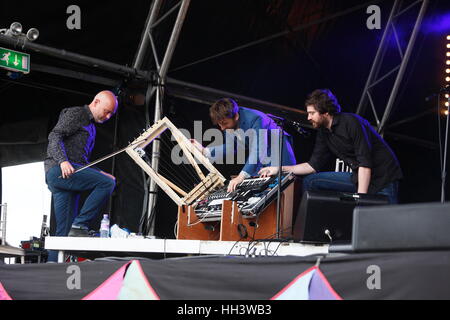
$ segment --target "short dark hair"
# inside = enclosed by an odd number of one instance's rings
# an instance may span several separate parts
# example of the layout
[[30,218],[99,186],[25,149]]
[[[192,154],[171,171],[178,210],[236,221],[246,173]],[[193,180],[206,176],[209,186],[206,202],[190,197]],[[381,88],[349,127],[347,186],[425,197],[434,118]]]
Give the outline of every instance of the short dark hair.
[[238,104],[233,99],[229,98],[222,98],[212,104],[209,110],[211,119],[211,120],[215,126],[218,122],[226,118],[234,118],[234,116],[238,113],[239,109]]
[[317,89],[310,94],[307,99],[305,103],[305,107],[311,105],[321,114],[328,113],[331,115],[333,115],[341,112],[341,108],[336,98],[329,89]]

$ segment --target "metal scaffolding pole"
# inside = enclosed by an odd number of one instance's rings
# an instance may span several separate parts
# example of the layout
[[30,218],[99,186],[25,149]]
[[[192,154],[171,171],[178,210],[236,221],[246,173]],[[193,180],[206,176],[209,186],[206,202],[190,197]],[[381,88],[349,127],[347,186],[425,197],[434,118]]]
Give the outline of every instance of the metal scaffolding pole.
[[[406,9],[401,9],[400,0],[395,0],[379,46],[361,97],[356,113],[362,115],[364,114],[367,103],[370,103],[374,116],[377,122],[377,129],[382,135],[385,130],[387,122],[391,114],[402,81],[419,31],[426,10],[428,6],[429,0],[419,0],[410,5]],[[404,13],[422,2],[422,4],[413,29],[405,52],[402,51],[399,41],[395,26],[395,20]],[[379,120],[376,107],[372,98],[370,90],[383,81],[395,73],[397,72],[396,78],[385,107],[381,121]],[[401,61],[401,63],[383,76],[377,79],[380,70],[383,63],[385,53],[388,48],[389,37],[390,31],[395,38]]]
[[136,69],[99,59],[75,53],[38,44],[32,42],[10,37],[0,34],[0,44],[8,45],[19,49],[26,50],[53,57],[63,60],[73,62],[91,67],[95,69],[103,70],[128,77],[134,77],[144,79],[149,79],[149,73]]
[[[392,24],[393,18],[397,8],[398,8],[399,0],[395,0],[389,16],[388,21],[381,40],[373,63],[367,80],[363,92],[363,94],[360,100],[356,113],[360,114],[364,113],[367,102],[367,98],[371,97],[369,89],[373,86],[374,79],[376,78],[381,65],[380,61],[381,61],[383,56],[383,52],[385,49],[388,36],[389,32],[389,26]],[[375,114],[375,115],[377,119],[377,115]]]
[[[154,123],[161,119],[162,109],[162,104],[164,96],[164,86],[165,80],[181,30],[183,24],[185,19],[190,2],[190,0],[182,0],[181,4],[165,53],[161,66],[158,70],[158,88],[156,91],[156,97],[154,115]],[[151,179],[149,189],[149,193],[147,217],[147,229],[146,231],[147,235],[154,235],[154,210],[156,203],[157,184]],[[151,165],[154,171],[158,172],[160,153],[160,144],[158,140],[155,140],[152,145],[152,156]],[[149,40],[151,40],[151,29],[149,35]],[[157,62],[157,58],[155,55],[155,59]]]
[[161,0],[154,0],[151,5],[150,9],[144,30],[143,34],[142,34],[140,43],[139,44],[137,53],[133,63],[133,67],[137,69],[142,67],[142,65],[148,46],[149,42],[149,38],[152,26],[154,23],[158,15],[163,1]]
[[394,103],[398,93],[399,88],[404,76],[405,71],[411,55],[420,27],[428,5],[429,0],[424,0],[423,2],[417,19],[409,42],[398,73],[387,105],[380,125],[378,131],[382,134],[385,128],[387,122],[391,113]]
[[226,97],[231,97],[237,100],[240,104],[247,105],[264,112],[277,113],[284,116],[288,115],[297,119],[305,120],[305,126],[313,128],[306,120],[307,113],[303,110],[250,97],[226,91],[200,85],[175,79],[170,77],[166,77],[165,82],[165,87],[170,95],[187,100],[209,105],[221,98]]

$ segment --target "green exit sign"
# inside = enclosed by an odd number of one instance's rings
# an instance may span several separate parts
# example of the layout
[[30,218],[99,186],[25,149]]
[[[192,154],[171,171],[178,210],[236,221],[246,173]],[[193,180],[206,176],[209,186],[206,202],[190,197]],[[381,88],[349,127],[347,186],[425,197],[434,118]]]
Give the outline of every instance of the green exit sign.
[[19,52],[4,48],[0,47],[0,68],[4,68],[13,71],[25,73],[29,73],[30,69],[30,55],[28,54]]

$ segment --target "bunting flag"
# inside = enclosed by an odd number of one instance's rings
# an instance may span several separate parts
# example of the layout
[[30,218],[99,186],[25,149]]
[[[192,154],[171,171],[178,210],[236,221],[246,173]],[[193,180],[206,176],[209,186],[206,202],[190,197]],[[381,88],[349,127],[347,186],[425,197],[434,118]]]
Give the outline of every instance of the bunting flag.
[[160,300],[159,296],[155,292],[148,281],[148,280],[143,271],[140,263],[137,260],[132,262],[127,271],[124,278],[121,289],[118,296],[118,300]]
[[342,299],[331,286],[326,278],[317,265],[308,269],[299,275],[270,300],[342,300]]
[[4,288],[1,282],[0,283],[0,300],[12,300],[12,299]]
[[85,297],[82,300],[125,300],[129,299],[138,300],[159,300],[159,297],[153,289],[147,279],[138,260],[134,260],[127,263],[118,270],[97,288]]

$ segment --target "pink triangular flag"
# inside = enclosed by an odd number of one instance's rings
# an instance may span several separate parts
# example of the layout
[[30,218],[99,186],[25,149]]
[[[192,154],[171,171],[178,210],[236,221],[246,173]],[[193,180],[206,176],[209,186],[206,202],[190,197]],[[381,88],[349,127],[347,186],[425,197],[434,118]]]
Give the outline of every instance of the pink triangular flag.
[[0,283],[0,300],[12,300],[12,299],[4,288],[1,282]]
[[98,287],[93,291],[83,298],[82,300],[116,300],[122,287],[123,280],[128,266],[132,261],[130,261],[124,265],[112,275]]
[[270,300],[343,300],[334,290],[318,266],[314,266],[305,271],[298,276],[273,297]]
[[270,299],[272,300],[309,300],[309,286],[312,278],[317,268],[313,267],[303,272],[299,275],[287,285],[279,292],[275,296]]
[[128,268],[122,284],[122,288],[118,296],[118,300],[161,300],[157,294],[150,284],[143,270],[139,261],[135,260]]

